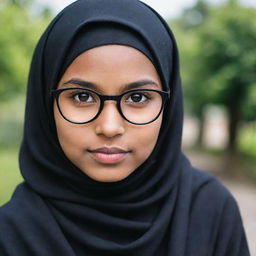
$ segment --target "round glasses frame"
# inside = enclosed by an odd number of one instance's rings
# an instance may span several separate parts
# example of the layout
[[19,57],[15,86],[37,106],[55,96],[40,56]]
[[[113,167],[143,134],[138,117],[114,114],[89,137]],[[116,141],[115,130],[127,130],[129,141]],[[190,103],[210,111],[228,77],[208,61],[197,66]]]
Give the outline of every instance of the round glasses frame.
[[[52,95],[56,100],[58,109],[62,117],[69,122],[75,124],[85,124],[91,122],[97,118],[100,114],[102,111],[104,107],[104,102],[108,100],[115,101],[117,106],[118,111],[123,118],[130,123],[137,125],[145,125],[154,122],[160,115],[162,111],[167,100],[170,96],[169,92],[151,89],[134,89],[126,91],[118,95],[107,95],[101,94],[98,92],[88,88],[74,87],[71,87],[67,88],[63,88],[54,90],[50,90]],[[99,97],[100,101],[100,104],[99,109],[96,115],[91,119],[87,121],[83,122],[77,122],[70,120],[66,118],[62,111],[59,103],[59,99],[60,95],[63,91],[70,90],[77,90],[75,89],[83,91],[82,90],[91,92],[95,94]],[[129,93],[136,92],[140,92],[142,91],[149,91],[158,93],[161,96],[162,100],[162,104],[158,114],[157,114],[155,118],[150,121],[142,123],[139,123],[133,122],[126,118],[122,111],[121,107],[121,103],[120,103],[123,96]]]

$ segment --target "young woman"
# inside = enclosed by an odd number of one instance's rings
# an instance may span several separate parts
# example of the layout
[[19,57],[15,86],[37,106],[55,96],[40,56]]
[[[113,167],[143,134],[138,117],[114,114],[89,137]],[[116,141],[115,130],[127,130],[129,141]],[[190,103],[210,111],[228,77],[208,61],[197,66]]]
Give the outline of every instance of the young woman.
[[213,177],[192,167],[181,151],[181,142],[183,114],[178,55],[175,39],[163,19],[151,8],[136,0],[80,0],[65,8],[51,23],[41,38],[35,51],[31,67],[28,88],[24,134],[20,155],[20,168],[25,181],[17,187],[11,200],[0,208],[0,255],[17,256],[37,255],[42,256],[71,256],[76,255],[97,256],[150,255],[187,256],[249,256],[247,244],[237,204],[228,191]]

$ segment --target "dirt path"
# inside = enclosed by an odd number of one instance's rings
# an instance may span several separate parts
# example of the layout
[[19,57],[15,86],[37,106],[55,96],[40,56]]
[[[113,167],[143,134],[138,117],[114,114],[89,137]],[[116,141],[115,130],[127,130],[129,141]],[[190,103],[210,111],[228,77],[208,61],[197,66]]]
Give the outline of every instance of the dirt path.
[[251,256],[256,256],[256,184],[247,178],[240,175],[229,176],[223,175],[223,164],[219,158],[196,152],[190,152],[186,154],[188,155],[193,165],[200,168],[205,170],[209,170],[221,180],[223,184],[227,186],[236,199],[238,203],[243,221],[246,233],[251,254]]

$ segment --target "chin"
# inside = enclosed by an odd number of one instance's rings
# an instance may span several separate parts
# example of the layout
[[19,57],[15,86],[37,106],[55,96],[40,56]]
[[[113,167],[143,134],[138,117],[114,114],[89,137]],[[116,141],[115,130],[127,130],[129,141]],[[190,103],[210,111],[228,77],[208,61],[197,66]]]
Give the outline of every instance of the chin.
[[[113,170],[114,173],[110,173],[112,172],[108,170],[107,171],[104,167],[103,171],[102,169],[100,174],[100,170],[97,170],[97,173],[92,173],[87,171],[83,171],[84,173],[92,179],[99,182],[117,182],[122,180],[128,177],[131,173],[132,172],[128,173],[119,174],[118,176],[118,171]],[[104,172],[104,175],[101,174],[103,174]]]

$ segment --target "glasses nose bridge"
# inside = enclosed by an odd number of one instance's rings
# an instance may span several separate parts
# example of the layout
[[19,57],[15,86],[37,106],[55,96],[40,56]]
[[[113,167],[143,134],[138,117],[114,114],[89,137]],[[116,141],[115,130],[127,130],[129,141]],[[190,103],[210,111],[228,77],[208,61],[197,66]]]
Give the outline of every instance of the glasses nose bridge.
[[116,101],[118,103],[121,96],[119,95],[101,95],[100,97],[103,104],[105,101],[111,100],[112,101]]
[[99,115],[101,113],[104,107],[104,102],[107,101],[114,101],[116,102],[116,106],[117,110],[121,115],[122,116],[121,110],[119,106],[121,97],[123,96],[121,95],[98,95],[100,96],[101,106],[99,111]]
[[105,107],[105,106],[104,102],[107,101],[115,101],[115,105],[116,105],[115,107],[118,112],[121,116],[123,116],[122,112],[119,105],[120,105],[120,102],[122,95],[99,95],[101,103],[99,104],[101,105],[98,113],[98,117],[100,115]]

